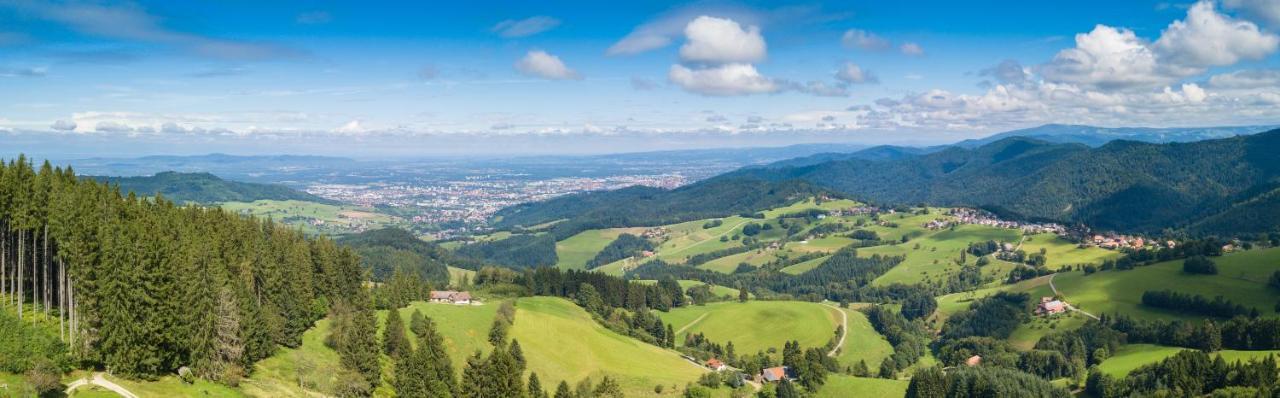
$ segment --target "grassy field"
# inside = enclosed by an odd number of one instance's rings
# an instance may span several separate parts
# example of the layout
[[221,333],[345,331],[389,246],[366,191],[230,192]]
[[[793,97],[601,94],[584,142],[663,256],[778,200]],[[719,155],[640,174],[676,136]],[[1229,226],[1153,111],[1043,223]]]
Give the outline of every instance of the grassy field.
[[745,303],[733,302],[714,303],[701,306],[689,306],[675,309],[667,313],[658,313],[664,322],[671,323],[677,332],[676,340],[677,344],[683,343],[684,335],[701,332],[713,341],[725,344],[732,340],[738,353],[752,353],[772,348],[780,350],[786,341],[793,340],[799,341],[803,347],[816,347],[825,345],[832,337],[840,319],[835,309],[816,303],[789,301],[749,301]]
[[873,378],[864,378],[834,374],[828,377],[824,386],[812,396],[816,398],[870,397],[901,397],[905,396],[909,381]]
[[820,266],[825,261],[831,257],[829,256],[824,256],[782,268],[781,271],[782,272],[794,275],[802,274]]
[[[1109,358],[1097,366],[1099,370],[1114,377],[1122,377],[1145,365],[1158,362],[1187,349],[1178,347],[1171,347],[1148,344],[1130,344],[1123,347]],[[1245,361],[1264,358],[1268,355],[1280,355],[1280,350],[1257,351],[1223,350],[1214,354],[1221,355],[1226,362]]]
[[[177,376],[166,376],[154,381],[134,381],[111,376],[104,377],[142,398],[157,398],[182,397],[189,398],[206,397],[225,398],[251,396],[232,387],[203,380],[198,380],[192,384],[183,383]],[[101,397],[115,397],[114,393],[107,391],[101,391]],[[270,395],[274,396],[285,396],[283,395]]]
[[[324,344],[324,339],[329,333],[329,319],[323,319],[303,334],[302,345],[296,349],[282,348],[274,355],[257,363],[251,377],[241,383],[241,389],[249,395],[263,397],[269,396],[278,397],[307,397],[308,391],[328,392],[333,391],[333,385],[336,380],[334,376],[340,368],[338,354]],[[303,371],[299,371],[299,364],[312,364],[314,369],[308,371],[303,366]],[[299,378],[306,386],[306,390],[299,386]]]
[[705,263],[698,266],[698,268],[725,273],[731,273],[735,271],[739,264],[745,263],[754,267],[758,267],[764,264],[777,259],[776,254],[783,251],[779,250],[751,250],[751,251],[723,257]]
[[584,269],[587,262],[624,232],[627,233],[640,234],[645,228],[610,228],[584,231],[566,239],[556,242],[556,252],[559,260],[555,267],[563,269]]
[[354,206],[340,206],[293,200],[285,201],[265,200],[250,202],[229,202],[221,204],[222,208],[233,212],[261,217],[269,217],[278,222],[301,228],[306,232],[328,234],[339,234],[355,232],[360,229],[377,229],[397,223],[398,219],[388,215],[378,213],[373,209]]
[[[971,243],[991,240],[1013,242],[1017,242],[1021,233],[1017,230],[975,225],[961,225],[953,230],[949,229],[929,232],[906,243],[858,249],[859,256],[869,256],[875,254],[895,256],[906,255],[906,260],[875,280],[873,284],[881,286],[897,283],[912,284],[931,281],[945,281],[948,275],[959,271],[960,267],[955,262]],[[974,264],[977,259],[973,256],[967,256],[967,264]]]
[[1118,251],[1102,249],[1096,247],[1080,248],[1075,244],[1054,234],[1039,234],[1026,237],[1023,241],[1022,250],[1029,254],[1038,252],[1043,248],[1046,254],[1047,266],[1053,270],[1063,265],[1088,264],[1101,264],[1104,260],[1117,258],[1121,255]]
[[473,281],[476,273],[475,271],[454,267],[448,265],[450,284],[454,286],[459,286],[464,277],[469,282]]
[[854,309],[842,309],[848,316],[848,333],[843,346],[837,355],[837,359],[842,365],[851,366],[865,360],[868,369],[877,368],[882,361],[893,353],[893,348],[885,338],[876,331],[869,322],[864,314]]
[[[1246,307],[1255,307],[1264,315],[1275,314],[1276,294],[1265,285],[1271,273],[1280,269],[1280,248],[1231,253],[1214,259],[1219,269],[1219,275],[1189,275],[1182,272],[1182,259],[1123,271],[1104,271],[1085,276],[1083,272],[1070,272],[1057,274],[1052,281],[1058,290],[1072,305],[1095,314],[1110,313],[1121,313],[1144,319],[1198,319],[1203,318],[1150,308],[1141,306],[1141,296],[1145,291],[1169,289],[1183,293],[1197,294],[1212,298],[1219,295]],[[1046,285],[1031,290],[1033,296],[1052,295],[1050,287]]]
[[[407,330],[412,313],[416,310],[421,311],[423,315],[434,320],[456,370],[461,371],[465,365],[465,358],[478,350],[486,354],[492,349],[487,340],[490,327],[497,313],[498,302],[487,302],[483,305],[469,305],[463,306],[418,301],[398,310]],[[378,311],[379,336],[383,333],[387,311]],[[415,347],[417,338],[411,332],[406,330],[406,334]]]
[[606,329],[598,324],[583,310],[567,300],[548,297],[521,298],[517,306],[517,314],[510,335],[519,340],[528,362],[529,370],[537,373],[545,386],[553,387],[562,380],[573,384],[587,377],[598,380],[606,375],[618,379],[627,396],[651,396],[655,385],[680,386],[697,379],[705,370],[681,358],[677,353],[640,342]]

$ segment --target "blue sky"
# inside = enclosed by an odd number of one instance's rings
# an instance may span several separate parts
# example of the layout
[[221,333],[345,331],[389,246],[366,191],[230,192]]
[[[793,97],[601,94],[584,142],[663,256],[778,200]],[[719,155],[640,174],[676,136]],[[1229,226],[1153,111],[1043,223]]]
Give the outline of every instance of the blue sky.
[[821,142],[935,144],[1047,123],[1073,123],[1112,126],[1190,126],[1276,124],[1280,117],[1280,71],[1276,70],[1280,2],[1261,0],[1016,2],[1012,1],[668,2],[405,2],[371,6],[366,2],[35,2],[0,0],[0,136],[0,150],[61,154],[128,155],[150,153],[315,153],[360,156],[489,153],[578,153]]

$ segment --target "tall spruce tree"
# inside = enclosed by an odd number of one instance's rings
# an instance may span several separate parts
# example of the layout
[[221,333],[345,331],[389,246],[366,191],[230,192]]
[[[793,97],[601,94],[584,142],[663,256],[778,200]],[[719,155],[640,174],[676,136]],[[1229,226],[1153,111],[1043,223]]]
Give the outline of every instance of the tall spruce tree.
[[398,310],[393,308],[389,310],[385,322],[382,339],[383,345],[383,352],[393,358],[400,359],[410,349],[410,345],[405,334],[405,330],[404,325]]

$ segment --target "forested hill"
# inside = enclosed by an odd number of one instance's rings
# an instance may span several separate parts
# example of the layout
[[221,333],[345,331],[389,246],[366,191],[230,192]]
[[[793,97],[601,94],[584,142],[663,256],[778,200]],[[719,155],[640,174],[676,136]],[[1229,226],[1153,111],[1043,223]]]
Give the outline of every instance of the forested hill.
[[1280,210],[1276,189],[1280,187],[1280,129],[1260,134],[1188,143],[1155,144],[1116,140],[1095,149],[1082,144],[1056,144],[1024,137],[1007,138],[972,149],[952,147],[936,153],[890,160],[847,159],[806,166],[739,170],[699,184],[716,184],[719,179],[731,181],[747,178],[775,181],[804,181],[861,199],[884,203],[924,203],[946,206],[980,206],[1015,217],[1085,223],[1096,228],[1135,231],[1153,231],[1168,228],[1185,228],[1194,233],[1237,233],[1275,230]]
[[396,228],[385,228],[348,236],[339,240],[340,244],[350,247],[359,253],[364,266],[371,271],[371,276],[374,281],[384,282],[390,280],[396,271],[413,273],[428,281],[441,285],[447,284],[449,280],[447,265],[457,265],[466,268],[478,268],[478,264],[470,264],[464,259],[456,259],[446,250],[433,243],[423,241],[407,231]]
[[119,186],[122,192],[134,192],[140,196],[153,196],[158,193],[175,202],[215,203],[228,202],[250,202],[258,200],[297,200],[324,203],[334,202],[320,197],[279,185],[248,183],[224,180],[209,173],[193,173],[161,172],[152,176],[138,177],[90,177],[98,181]]
[[540,202],[522,204],[501,210],[495,216],[496,226],[500,228],[526,227],[562,220],[550,228],[557,241],[587,229],[628,226],[650,226],[754,212],[791,203],[799,199],[829,191],[804,181],[767,181],[749,178],[719,178],[670,190],[637,186],[611,191],[601,191],[560,197]]

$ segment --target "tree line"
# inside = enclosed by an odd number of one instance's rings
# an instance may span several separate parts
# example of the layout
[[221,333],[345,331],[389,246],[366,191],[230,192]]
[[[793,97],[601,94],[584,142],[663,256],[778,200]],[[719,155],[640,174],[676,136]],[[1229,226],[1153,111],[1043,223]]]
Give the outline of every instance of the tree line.
[[278,346],[298,347],[303,331],[330,312],[370,313],[358,256],[324,238],[309,239],[298,231],[281,227],[270,221],[237,215],[219,209],[177,205],[159,196],[146,199],[120,193],[115,187],[77,177],[71,168],[54,167],[47,162],[37,168],[23,156],[0,165],[0,290],[22,319],[39,312],[57,321],[59,339],[66,344],[72,357],[84,366],[109,368],[115,374],[136,377],[155,377],[187,366],[203,378],[234,383],[257,361],[271,355]]
[[1244,306],[1228,300],[1221,296],[1216,296],[1211,300],[1201,295],[1181,293],[1170,290],[1144,292],[1141,298],[1142,305],[1157,308],[1169,310],[1181,313],[1223,318],[1229,318],[1237,316],[1251,315],[1256,318],[1260,312],[1256,308],[1248,309]]

